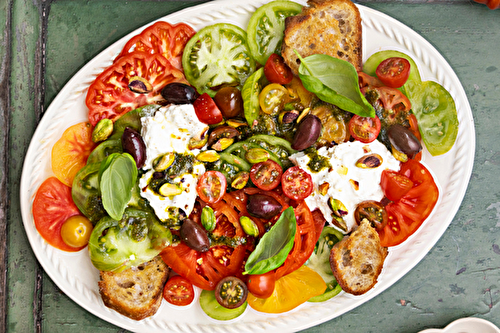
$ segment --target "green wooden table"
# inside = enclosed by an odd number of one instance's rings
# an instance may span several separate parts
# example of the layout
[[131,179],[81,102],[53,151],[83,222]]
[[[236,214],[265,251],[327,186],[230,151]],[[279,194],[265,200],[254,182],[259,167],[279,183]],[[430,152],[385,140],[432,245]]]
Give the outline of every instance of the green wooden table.
[[[489,320],[500,327],[500,147],[499,143],[500,79],[500,10],[492,11],[485,6],[466,0],[402,0],[394,1],[364,0],[359,3],[387,14],[402,22],[423,36],[444,56],[461,80],[473,111],[476,134],[476,153],[471,180],[461,207],[444,235],[420,263],[393,286],[372,300],[340,317],[306,331],[313,332],[415,332],[432,327],[442,328],[455,319],[472,316]],[[1,0],[0,5],[0,138],[2,149],[0,174],[0,332],[117,332],[122,330],[92,315],[63,294],[45,273],[34,256],[24,231],[20,213],[19,184],[25,154],[34,131],[45,110],[64,85],[82,66],[110,44],[144,24],[170,13],[200,3],[196,1],[84,0]]]

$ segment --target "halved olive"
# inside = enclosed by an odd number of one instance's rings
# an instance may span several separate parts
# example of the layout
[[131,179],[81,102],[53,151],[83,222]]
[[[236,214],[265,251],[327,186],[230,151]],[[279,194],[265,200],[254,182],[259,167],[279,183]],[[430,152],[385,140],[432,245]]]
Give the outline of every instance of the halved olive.
[[218,303],[224,307],[229,309],[233,309],[238,307],[245,303],[248,294],[248,290],[246,285],[243,281],[238,278],[231,276],[222,279],[217,285],[215,291],[215,296]]

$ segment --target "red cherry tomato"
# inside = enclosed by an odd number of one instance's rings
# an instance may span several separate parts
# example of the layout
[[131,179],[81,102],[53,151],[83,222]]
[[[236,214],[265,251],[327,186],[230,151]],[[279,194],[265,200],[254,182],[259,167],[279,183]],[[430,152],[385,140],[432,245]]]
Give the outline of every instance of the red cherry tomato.
[[487,5],[489,9],[493,10],[496,9],[500,8],[500,0],[473,0],[479,3]]
[[389,170],[385,170],[382,172],[380,184],[383,191],[385,195],[389,200],[394,201],[398,201],[402,197],[407,194],[409,190],[413,187],[413,181],[407,177],[395,171]]
[[270,159],[264,162],[260,162],[253,165],[250,170],[250,177],[252,181],[259,189],[266,190],[270,190],[274,189],[279,185],[281,178],[283,172],[281,166],[277,163]]
[[264,73],[266,77],[271,83],[286,84],[290,83],[293,79],[293,75],[291,70],[280,55],[273,53],[268,59],[264,67]]
[[376,70],[376,74],[379,79],[387,86],[393,88],[398,88],[404,85],[408,79],[410,72],[410,64],[408,60],[403,58],[397,57],[393,57],[386,59],[379,64]]
[[199,196],[204,202],[214,204],[221,200],[225,193],[226,193],[227,181],[225,177],[221,172],[217,171],[206,171],[201,177],[198,182],[196,189]]
[[369,143],[375,140],[378,136],[380,132],[381,128],[381,123],[378,117],[376,115],[374,118],[368,117],[361,117],[357,115],[354,115],[349,122],[349,130],[351,135],[357,140],[364,143]]
[[273,270],[266,273],[257,275],[250,275],[247,285],[249,292],[255,296],[259,298],[267,298],[272,295],[275,288],[276,278],[274,270]]
[[193,106],[195,110],[197,116],[200,121],[206,124],[217,124],[224,120],[221,112],[212,98],[208,93],[203,93],[194,101]]
[[311,175],[302,169],[298,166],[294,166],[286,170],[283,174],[281,178],[281,182],[284,194],[289,198],[295,200],[303,200],[311,194],[313,190],[313,184]]
[[194,289],[192,284],[185,278],[181,276],[177,275],[168,280],[164,287],[163,294],[164,299],[168,302],[174,305],[181,306],[189,305],[193,301],[194,297]]

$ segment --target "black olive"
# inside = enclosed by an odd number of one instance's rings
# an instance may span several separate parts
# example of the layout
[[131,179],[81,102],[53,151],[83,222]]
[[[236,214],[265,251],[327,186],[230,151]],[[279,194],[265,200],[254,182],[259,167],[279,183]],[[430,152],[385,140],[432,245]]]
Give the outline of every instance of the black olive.
[[250,214],[256,217],[265,219],[269,219],[277,215],[281,211],[282,207],[280,203],[277,200],[270,196],[262,194],[255,194],[250,196],[249,196],[247,204],[247,209]]
[[183,242],[190,248],[200,252],[204,252],[208,251],[210,246],[210,242],[208,236],[203,227],[198,224],[190,219],[184,219],[182,225],[180,229],[180,237]]
[[137,168],[143,168],[146,158],[146,147],[141,135],[136,131],[132,128],[126,127],[123,134],[121,139],[122,143],[123,151],[130,154],[132,156],[136,163]]
[[389,140],[394,148],[401,152],[405,154],[410,158],[412,158],[422,150],[422,146],[420,142],[416,136],[407,128],[399,124],[395,124],[389,127],[388,136]]
[[191,104],[195,101],[198,96],[198,94],[194,88],[184,83],[175,82],[167,85],[161,90],[161,94],[164,99],[169,103],[174,104]]
[[296,150],[303,150],[310,147],[316,142],[319,137],[321,133],[322,128],[321,121],[316,115],[309,114],[300,122],[297,128],[291,147]]
[[231,309],[237,308],[244,304],[247,298],[248,294],[248,289],[246,285],[243,281],[238,278],[231,276],[224,278],[220,280],[215,289],[215,297],[218,303],[222,306],[226,308]]

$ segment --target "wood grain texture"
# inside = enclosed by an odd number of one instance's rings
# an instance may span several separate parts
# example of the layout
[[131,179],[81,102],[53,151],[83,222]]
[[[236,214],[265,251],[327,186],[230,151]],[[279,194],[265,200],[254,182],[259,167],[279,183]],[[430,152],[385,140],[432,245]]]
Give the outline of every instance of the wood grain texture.
[[[357,2],[385,13],[411,27],[438,49],[455,71],[463,84],[473,110],[477,137],[475,165],[471,181],[461,208],[441,240],[418,265],[396,284],[376,298],[340,317],[307,330],[307,332],[414,332],[431,327],[442,327],[459,317],[474,316],[487,319],[500,326],[500,254],[498,236],[500,229],[500,194],[499,190],[500,156],[498,125],[498,107],[500,103],[500,10],[492,11],[485,6],[466,0],[397,0],[367,0]],[[118,328],[90,314],[62,293],[39,266],[31,250],[22,225],[19,200],[19,182],[24,156],[35,128],[45,109],[68,80],[88,61],[113,42],[146,23],[172,12],[199,3],[195,1],[176,1],[62,0],[56,1],[11,0],[0,2],[0,115],[2,154],[0,158],[0,199],[0,287],[1,315],[0,332],[124,332]],[[7,283],[3,274],[2,263],[7,270]]]

